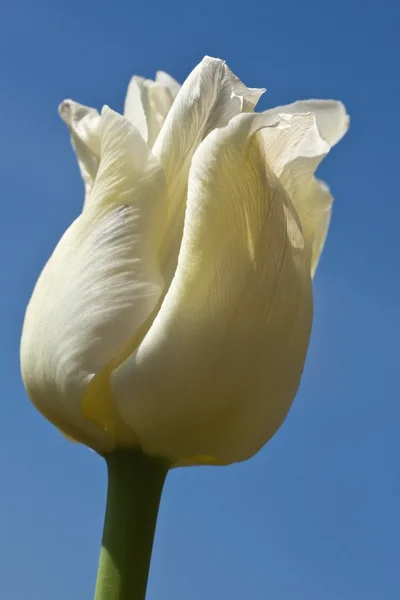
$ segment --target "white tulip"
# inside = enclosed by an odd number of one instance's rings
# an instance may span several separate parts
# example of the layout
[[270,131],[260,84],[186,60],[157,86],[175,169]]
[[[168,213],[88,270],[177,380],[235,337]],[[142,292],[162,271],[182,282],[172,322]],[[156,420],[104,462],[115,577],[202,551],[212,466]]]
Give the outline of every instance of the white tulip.
[[124,117],[105,106],[101,113],[68,100],[61,105],[61,114],[69,128],[87,192],[83,211],[64,234],[40,276],[27,309],[21,344],[22,375],[28,394],[39,411],[68,436],[103,453],[124,446],[140,448],[148,454],[166,457],[175,464],[226,463],[243,460],[255,454],[281,426],[298,389],[308,346],[312,319],[312,279],[328,229],[332,200],[328,187],[313,176],[320,161],[347,130],[348,118],[341,102],[310,100],[255,114],[254,107],[264,90],[247,88],[221,60],[205,57],[181,87],[165,73],[159,73],[155,82],[134,76],[129,87]]

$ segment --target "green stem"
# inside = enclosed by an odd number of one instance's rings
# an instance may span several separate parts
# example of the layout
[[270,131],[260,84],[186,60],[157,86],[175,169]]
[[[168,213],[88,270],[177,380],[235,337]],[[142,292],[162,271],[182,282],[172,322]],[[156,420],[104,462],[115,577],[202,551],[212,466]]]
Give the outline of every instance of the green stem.
[[149,457],[141,452],[126,450],[117,450],[105,456],[108,468],[108,484],[107,503],[95,595],[95,600],[144,600],[145,596],[154,535],[159,505],[163,486],[169,465],[161,459]]

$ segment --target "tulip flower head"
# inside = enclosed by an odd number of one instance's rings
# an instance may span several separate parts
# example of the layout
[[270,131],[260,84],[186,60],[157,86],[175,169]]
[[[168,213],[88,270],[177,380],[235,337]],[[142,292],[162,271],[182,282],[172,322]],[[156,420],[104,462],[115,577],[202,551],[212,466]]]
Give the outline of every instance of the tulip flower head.
[[281,426],[297,392],[309,343],[312,320],[312,280],[328,230],[333,199],[327,186],[313,175],[321,160],[346,132],[349,120],[341,102],[317,100],[302,101],[258,113],[254,109],[264,89],[247,88],[221,60],[205,57],[181,86],[168,75],[159,71],[154,82],[136,76],[130,81],[123,116],[105,106],[100,112],[68,100],[61,104],[60,113],[68,127],[86,189],[83,211],[66,231],[40,275],[27,309],[21,343],[21,360],[24,385],[34,405],[66,435],[104,454],[118,447],[139,448],[149,455],[165,457],[174,464],[229,463],[244,460],[256,453]]

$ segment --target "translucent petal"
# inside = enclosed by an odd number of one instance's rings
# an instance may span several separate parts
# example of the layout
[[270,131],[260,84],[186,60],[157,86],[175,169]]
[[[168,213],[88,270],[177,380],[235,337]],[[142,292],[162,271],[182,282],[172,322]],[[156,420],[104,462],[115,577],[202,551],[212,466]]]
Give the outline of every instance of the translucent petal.
[[144,139],[150,147],[152,147],[171,107],[173,102],[173,96],[169,87],[162,83],[146,79],[135,75],[131,80],[129,85],[125,102],[124,114],[139,131]]
[[[342,104],[335,110],[335,104],[330,100],[326,105],[321,101],[319,102],[324,107],[322,120],[314,113],[278,113],[281,120],[279,127],[266,129],[262,132],[266,157],[270,166],[278,177],[288,193],[298,213],[306,240],[312,249],[312,273],[314,274],[322,251],[329,224],[333,199],[327,186],[314,177],[314,173],[323,158],[329,151],[334,140],[338,140],[343,134],[344,121],[348,122],[342,115]],[[285,110],[287,106],[265,112],[272,117],[278,115],[277,110]],[[332,106],[332,125],[328,123],[328,106]],[[305,108],[308,103],[296,103],[288,107]],[[323,131],[330,134],[323,137],[320,128],[321,122]],[[326,140],[328,136],[332,143]]]
[[174,99],[179,91],[181,86],[172,76],[167,73],[163,71],[157,71],[156,76],[156,82],[160,83],[166,86],[170,91]]
[[287,114],[306,113],[310,112],[315,114],[317,121],[318,128],[322,137],[332,146],[339,142],[348,130],[350,119],[342,102],[334,100],[323,100],[313,99],[311,100],[297,101],[293,103],[277,107],[268,111],[271,114],[276,114],[283,113]]
[[61,117],[67,125],[70,131],[72,144],[77,156],[78,163],[85,186],[86,197],[89,194],[93,186],[98,170],[100,158],[100,137],[98,129],[100,122],[100,116],[97,110],[80,104],[71,100],[65,100],[59,107],[59,113]]

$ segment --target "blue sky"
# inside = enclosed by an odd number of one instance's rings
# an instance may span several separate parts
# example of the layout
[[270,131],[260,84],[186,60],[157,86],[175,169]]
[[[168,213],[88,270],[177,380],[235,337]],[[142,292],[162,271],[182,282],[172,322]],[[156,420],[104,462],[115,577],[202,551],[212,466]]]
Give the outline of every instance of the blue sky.
[[399,305],[399,123],[398,114],[400,45],[398,39],[400,8],[394,1],[316,0],[241,3],[216,0],[136,3],[125,1],[3,1],[0,14],[1,95],[0,171],[2,195],[0,252],[3,292],[0,297],[2,388],[0,431],[0,574],[2,598],[9,600],[85,600],[93,596],[106,490],[106,476],[103,461],[84,447],[68,443],[29,403],[19,375],[19,341],[24,311],[37,276],[60,236],[80,210],[83,190],[66,129],[57,114],[57,104],[66,97],[98,107],[105,103],[121,111],[126,87],[133,72],[151,77],[157,69],[167,70],[181,81],[205,54],[221,57],[248,86],[268,88],[261,109],[308,97],[343,99],[352,117],[350,132],[320,168],[319,175],[329,182],[336,199],[331,230],[315,281],[315,316],[313,333],[301,388],[287,420],[272,441],[251,461],[230,467],[175,470],[168,478],[162,500],[147,600],[269,600],[398,600],[400,584],[397,568],[400,551],[400,411],[398,385]]

